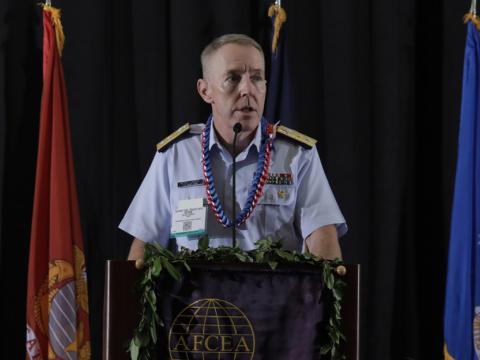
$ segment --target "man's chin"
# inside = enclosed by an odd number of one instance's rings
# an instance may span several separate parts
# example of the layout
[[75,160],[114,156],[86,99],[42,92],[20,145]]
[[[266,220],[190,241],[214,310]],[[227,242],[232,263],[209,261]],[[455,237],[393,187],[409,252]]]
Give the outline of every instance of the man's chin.
[[234,123],[239,122],[241,123],[245,131],[246,130],[255,130],[258,125],[260,121],[260,117],[257,112],[247,112],[249,113],[244,113],[236,114]]

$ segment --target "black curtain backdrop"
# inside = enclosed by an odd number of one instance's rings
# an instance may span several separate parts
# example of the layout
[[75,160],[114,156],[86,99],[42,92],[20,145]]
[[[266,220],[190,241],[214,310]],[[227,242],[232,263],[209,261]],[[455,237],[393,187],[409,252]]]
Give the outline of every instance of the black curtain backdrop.
[[[394,0],[332,1],[282,1],[288,16],[286,31],[293,88],[293,103],[297,113],[295,128],[319,140],[318,148],[330,182],[351,229],[341,242],[346,262],[362,264],[362,359],[440,359],[443,345],[442,325],[449,223],[456,155],[465,32],[462,17],[471,4],[467,1],[449,0],[434,1]],[[199,52],[215,36],[232,31],[251,35],[268,49],[269,22],[266,2],[249,0],[157,1],[98,0],[89,2],[53,0],[53,5],[62,9],[66,43],[63,60],[68,90],[75,162],[87,264],[94,360],[101,357],[104,260],[126,258],[131,238],[116,228],[142,179],[153,156],[156,143],[185,122],[204,122],[210,111],[196,93],[196,81],[200,74]],[[42,45],[41,11],[34,0],[0,0],[0,264],[1,318],[4,329],[0,349],[0,359],[24,359],[26,276],[38,136]]]

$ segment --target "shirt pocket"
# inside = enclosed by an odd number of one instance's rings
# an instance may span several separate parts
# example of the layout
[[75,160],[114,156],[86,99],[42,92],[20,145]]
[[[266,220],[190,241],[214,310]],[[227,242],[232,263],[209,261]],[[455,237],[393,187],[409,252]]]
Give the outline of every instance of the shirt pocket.
[[262,238],[270,237],[276,240],[280,240],[284,246],[295,238],[294,223],[294,218],[296,191],[294,185],[277,185],[267,184],[264,188],[264,193],[258,204],[258,210],[262,223]]
[[295,199],[296,193],[295,187],[292,185],[265,185],[263,194],[259,202],[260,205],[288,206],[293,204]]

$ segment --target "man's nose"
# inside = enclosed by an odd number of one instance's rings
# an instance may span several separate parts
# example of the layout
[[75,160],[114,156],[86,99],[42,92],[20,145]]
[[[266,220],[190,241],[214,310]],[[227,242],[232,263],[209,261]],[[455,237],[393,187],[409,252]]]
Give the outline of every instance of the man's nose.
[[239,85],[239,90],[241,97],[250,96],[252,93],[253,85],[251,80],[249,76],[243,76]]

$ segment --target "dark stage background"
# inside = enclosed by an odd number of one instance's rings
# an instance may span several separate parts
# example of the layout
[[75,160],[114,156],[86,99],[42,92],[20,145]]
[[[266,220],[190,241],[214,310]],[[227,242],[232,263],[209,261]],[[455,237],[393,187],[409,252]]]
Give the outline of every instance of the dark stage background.
[[[442,323],[450,210],[455,166],[465,32],[462,17],[471,3],[457,0],[425,1],[404,0],[316,1],[283,0],[288,16],[286,31],[293,87],[293,102],[297,112],[295,128],[319,140],[318,148],[330,182],[351,230],[341,241],[346,262],[362,264],[362,359],[441,359]],[[157,142],[185,122],[204,122],[209,111],[196,93],[195,83],[200,73],[199,52],[212,37],[228,32],[246,32],[268,48],[268,20],[264,1],[230,0],[56,1],[52,4],[62,9],[66,43],[63,60],[68,90],[76,171],[87,260],[94,359],[100,359],[104,260],[126,258],[130,238],[116,228],[142,179],[153,156]],[[25,301],[28,251],[38,133],[41,80],[41,15],[35,1],[0,0],[0,276],[2,337],[0,359],[24,359]]]

